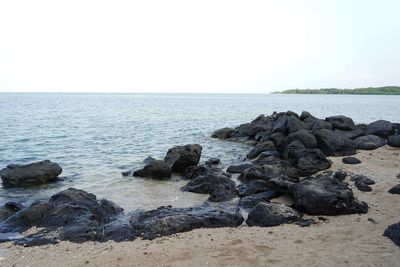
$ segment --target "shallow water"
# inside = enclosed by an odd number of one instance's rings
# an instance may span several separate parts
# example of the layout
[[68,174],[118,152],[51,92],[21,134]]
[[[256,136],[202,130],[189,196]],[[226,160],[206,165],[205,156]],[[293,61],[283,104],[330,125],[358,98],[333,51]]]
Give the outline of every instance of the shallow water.
[[139,166],[141,161],[148,156],[162,158],[171,146],[196,142],[203,146],[202,160],[212,157],[219,157],[225,165],[242,159],[249,150],[248,146],[209,138],[213,130],[227,126],[235,126],[252,120],[260,114],[269,114],[275,111],[291,110],[297,112],[306,110],[318,117],[341,114],[352,117],[357,123],[366,123],[379,119],[384,119],[398,122],[400,117],[400,96],[298,95],[224,95],[202,94],[0,94],[0,169],[11,163],[28,163],[45,159],[49,159],[63,166],[62,180],[51,184],[21,189],[0,188],[0,204],[10,200],[26,201],[46,197],[65,188],[74,187],[94,193],[99,197],[110,199],[128,210],[139,208],[153,208],[162,205],[189,206],[203,202],[208,196],[197,194],[180,192],[179,188],[186,183],[175,176],[171,181],[156,181],[122,176],[120,172]]

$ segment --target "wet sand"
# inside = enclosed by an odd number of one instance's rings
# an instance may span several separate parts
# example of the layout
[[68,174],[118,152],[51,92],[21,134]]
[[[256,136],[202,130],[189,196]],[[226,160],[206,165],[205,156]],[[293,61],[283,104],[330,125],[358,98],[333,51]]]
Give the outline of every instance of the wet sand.
[[400,181],[397,176],[400,172],[400,149],[385,147],[372,151],[361,151],[355,156],[363,162],[358,165],[346,165],[341,162],[341,158],[329,158],[333,161],[332,170],[341,169],[358,174],[364,174],[376,181],[372,192],[360,192],[350,183],[356,197],[367,202],[370,208],[368,213],[362,215],[322,216],[328,220],[309,227],[300,227],[296,225],[286,225],[265,228],[244,226],[237,228],[199,229],[153,240],[139,240],[117,243],[113,242],[101,243],[88,242],[81,244],[65,242],[55,245],[27,248],[15,246],[10,243],[0,244],[0,266],[143,266],[400,266],[400,248],[382,235],[387,226],[400,221],[400,211],[399,207],[400,195],[393,195],[386,192]]

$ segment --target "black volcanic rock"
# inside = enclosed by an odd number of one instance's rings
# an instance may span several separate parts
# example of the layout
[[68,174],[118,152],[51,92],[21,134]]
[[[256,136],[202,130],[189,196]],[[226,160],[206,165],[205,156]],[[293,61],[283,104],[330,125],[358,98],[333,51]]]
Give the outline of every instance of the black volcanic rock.
[[261,202],[250,210],[246,223],[250,226],[254,226],[267,227],[296,222],[300,220],[302,216],[302,214],[295,210],[282,204]]
[[134,176],[142,177],[146,177],[150,178],[159,179],[164,180],[162,179],[167,179],[171,178],[171,173],[172,171],[171,166],[160,160],[155,160],[150,163],[144,166],[142,169],[136,170],[133,173]]
[[327,116],[326,121],[331,123],[333,127],[333,129],[343,130],[344,131],[349,131],[357,129],[352,119],[348,117],[339,115],[340,116],[334,116],[328,117]]
[[170,165],[173,173],[179,173],[183,174],[187,167],[194,166],[198,165],[201,156],[202,148],[199,144],[190,144],[188,145],[180,146],[176,146],[168,150],[167,154],[164,158],[164,162]]
[[400,247],[400,222],[393,224],[389,226],[388,226],[383,235],[384,236],[388,238],[392,241],[398,246]]
[[344,157],[342,160],[343,163],[346,164],[360,164],[361,162],[358,158],[354,157]]
[[388,192],[392,194],[400,194],[400,184],[398,184],[396,185],[389,190]]
[[153,239],[159,237],[192,230],[198,228],[238,227],[244,220],[237,207],[230,208],[224,207],[222,208],[204,205],[204,206],[188,208],[181,208],[161,207],[157,209],[144,212],[130,218],[130,224],[134,232],[139,236],[146,239]]
[[367,213],[368,209],[367,204],[354,198],[353,193],[346,183],[327,175],[321,175],[313,178],[307,178],[296,184],[293,189],[293,196],[295,208],[300,211],[313,215],[334,215],[360,213]]
[[367,135],[375,135],[379,136],[383,138],[387,138],[393,131],[393,126],[391,122],[383,120],[378,120],[367,125],[366,132]]
[[355,149],[355,145],[353,141],[345,135],[337,131],[333,131],[326,129],[321,129],[313,132],[318,142],[318,148],[321,149],[324,154],[328,156],[344,156],[353,155],[356,153]]
[[374,135],[365,135],[367,136],[362,136],[355,139],[354,138],[354,142],[355,144],[357,149],[366,150],[372,150],[376,149],[385,145],[386,143],[384,139],[378,136]]
[[389,136],[387,140],[387,144],[390,146],[395,147],[400,147],[400,135],[391,135],[393,136]]
[[26,165],[19,165],[13,164],[9,165],[5,168],[0,171],[0,176],[4,185],[11,186],[25,186],[30,185],[41,184],[49,182],[57,178],[62,172],[62,168],[56,163],[52,162],[48,160],[43,161]]

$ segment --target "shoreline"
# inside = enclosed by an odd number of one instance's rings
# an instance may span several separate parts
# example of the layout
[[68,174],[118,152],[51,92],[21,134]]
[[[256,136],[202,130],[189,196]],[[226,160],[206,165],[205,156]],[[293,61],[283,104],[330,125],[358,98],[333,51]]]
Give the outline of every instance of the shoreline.
[[346,165],[341,162],[342,157],[329,157],[333,163],[330,170],[341,169],[347,171],[366,175],[376,181],[372,192],[360,192],[350,183],[355,196],[370,205],[369,213],[360,215],[322,216],[328,220],[306,228],[288,224],[272,227],[255,227],[241,226],[237,228],[197,229],[191,231],[158,238],[151,241],[139,239],[117,243],[112,241],[102,243],[96,242],[74,243],[63,241],[58,244],[26,248],[6,243],[0,244],[0,249],[6,249],[0,264],[4,266],[57,266],[61,264],[71,266],[187,266],[220,265],[224,266],[273,265],[279,266],[296,265],[323,266],[399,266],[400,250],[392,241],[382,235],[388,225],[398,222],[400,211],[395,208],[398,203],[398,195],[393,195],[386,192],[399,181],[399,149],[385,146],[372,151],[360,151],[355,155],[363,162],[358,165]]

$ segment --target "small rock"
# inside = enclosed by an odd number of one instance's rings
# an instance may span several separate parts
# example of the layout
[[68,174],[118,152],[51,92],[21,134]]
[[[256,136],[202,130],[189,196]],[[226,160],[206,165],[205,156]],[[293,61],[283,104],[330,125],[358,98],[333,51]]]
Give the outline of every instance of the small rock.
[[360,164],[361,162],[358,158],[354,157],[344,157],[342,160],[343,163],[346,164]]
[[389,190],[388,192],[392,194],[400,194],[400,184],[398,184],[396,185]]

